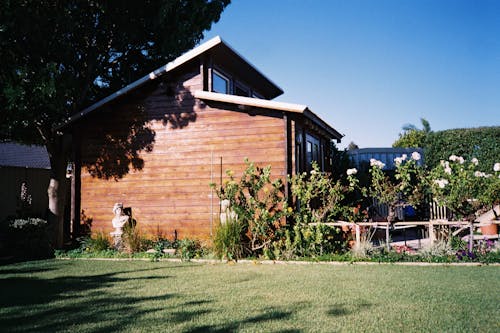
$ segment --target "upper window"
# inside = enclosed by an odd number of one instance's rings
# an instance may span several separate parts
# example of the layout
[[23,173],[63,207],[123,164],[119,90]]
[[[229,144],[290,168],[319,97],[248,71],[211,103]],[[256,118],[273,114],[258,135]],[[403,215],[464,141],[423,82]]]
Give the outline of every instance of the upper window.
[[263,96],[258,93],[254,91],[253,90],[252,95],[251,97],[255,98],[264,99]]
[[223,75],[218,72],[214,70],[212,70],[212,91],[219,93],[229,94],[230,92],[230,80]]
[[234,85],[234,95],[242,96],[246,96],[246,97],[250,96],[250,89],[245,86],[239,82],[236,81]]

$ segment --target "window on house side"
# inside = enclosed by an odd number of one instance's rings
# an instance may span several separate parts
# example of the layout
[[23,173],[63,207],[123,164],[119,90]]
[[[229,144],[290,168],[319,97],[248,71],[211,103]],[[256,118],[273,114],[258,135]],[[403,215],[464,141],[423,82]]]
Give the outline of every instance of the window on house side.
[[212,71],[212,91],[219,93],[228,94],[229,94],[230,87],[230,83],[229,79],[225,77],[221,74],[215,71]]
[[234,87],[234,95],[243,96],[247,97],[250,96],[250,91],[248,88],[241,84],[237,82],[235,82]]

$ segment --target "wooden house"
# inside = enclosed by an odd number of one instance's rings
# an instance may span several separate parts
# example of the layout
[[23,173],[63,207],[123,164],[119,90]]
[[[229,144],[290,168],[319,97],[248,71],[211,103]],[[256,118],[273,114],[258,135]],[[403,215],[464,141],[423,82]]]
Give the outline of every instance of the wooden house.
[[74,160],[75,166],[73,209],[75,217],[82,211],[91,218],[93,231],[111,232],[112,206],[118,201],[131,208],[142,232],[152,235],[158,234],[169,237],[176,231],[178,237],[209,238],[219,212],[219,200],[208,185],[212,182],[220,185],[228,168],[237,174],[244,170],[244,158],[262,166],[271,165],[273,175],[283,178],[298,171],[308,171],[314,159],[325,171],[331,167],[330,149],[332,140],[340,141],[342,135],[312,112],[307,106],[271,101],[284,92],[220,38],[215,37],[171,62],[73,116],[62,128],[72,134],[75,150]]

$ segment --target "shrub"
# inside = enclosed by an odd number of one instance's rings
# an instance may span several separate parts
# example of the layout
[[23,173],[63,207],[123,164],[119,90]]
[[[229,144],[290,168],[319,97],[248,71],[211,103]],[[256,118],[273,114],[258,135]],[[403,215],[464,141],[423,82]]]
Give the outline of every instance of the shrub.
[[191,239],[185,238],[180,240],[176,241],[177,250],[181,258],[181,260],[186,260],[188,261],[193,258],[197,257],[201,257],[203,250],[199,241]]
[[430,133],[427,138],[425,149],[425,157],[426,163],[429,168],[433,168],[439,165],[440,160],[447,160],[450,155],[463,156],[467,161],[473,158],[477,158],[481,163],[479,170],[483,172],[491,172],[491,169],[500,155],[500,126],[495,127],[484,127],[464,129],[455,129]]
[[213,243],[214,251],[217,257],[229,260],[236,260],[242,257],[243,251],[242,240],[241,242],[243,228],[241,223],[236,219],[228,217],[227,222],[223,224],[219,223],[214,236]]
[[124,251],[128,253],[135,253],[147,250],[147,249],[153,245],[153,243],[151,240],[144,238],[136,227],[136,221],[132,219],[131,223],[130,221],[124,225],[122,238]]
[[345,249],[346,245],[342,238],[341,234],[338,228],[328,226],[324,224],[310,225],[297,225],[290,229],[286,230],[282,239],[278,240],[273,243],[273,251],[267,254],[270,259],[290,259],[308,257],[319,257],[324,255],[337,253]]
[[[231,170],[225,171],[229,179],[220,188],[216,188],[217,195],[221,201],[226,199],[230,201],[231,207],[237,215],[239,221],[242,225],[244,235],[243,242],[243,246],[248,249],[248,252],[257,255],[269,250],[273,241],[276,237],[278,230],[282,227],[286,214],[287,204],[284,192],[284,185],[282,179],[271,180],[271,167],[267,166],[263,168],[257,166],[245,159],[246,167],[239,181],[236,181]],[[215,184],[210,185],[215,189]]]
[[80,239],[80,247],[83,251],[92,252],[100,252],[108,250],[112,247],[109,240],[107,236],[102,232],[98,232],[93,235],[94,236],[88,237],[84,237]]
[[289,212],[296,224],[303,224],[327,222],[339,217],[347,214],[347,209],[343,202],[347,194],[354,191],[357,184],[357,180],[354,176],[355,173],[349,173],[348,179],[349,184],[345,185],[339,180],[333,181],[327,173],[321,172],[316,162],[313,162],[310,174],[304,173],[295,175],[288,178],[291,188],[292,194],[294,195],[298,208],[294,211]]
[[53,257],[54,253],[53,249],[50,243],[50,239],[48,231],[48,226],[47,221],[39,218],[24,218],[11,220],[7,225],[7,236],[10,240],[10,245],[13,252],[14,256],[29,259],[40,259]]

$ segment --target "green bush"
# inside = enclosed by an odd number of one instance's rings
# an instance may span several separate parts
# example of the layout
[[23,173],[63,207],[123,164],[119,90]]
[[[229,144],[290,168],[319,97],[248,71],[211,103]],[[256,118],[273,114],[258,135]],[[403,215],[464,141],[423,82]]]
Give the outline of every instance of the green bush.
[[448,160],[450,155],[463,156],[467,161],[476,158],[480,161],[480,171],[488,173],[492,172],[493,165],[497,162],[500,155],[500,126],[495,127],[484,127],[464,129],[454,129],[430,133],[427,137],[425,145],[425,160],[426,164],[429,168],[433,168],[439,165],[440,160]]
[[178,240],[176,243],[177,252],[178,252],[181,258],[181,260],[185,260],[188,261],[193,258],[200,257],[201,257],[203,253],[203,249],[199,241],[187,238],[183,238],[185,239]]
[[136,227],[136,221],[132,220],[124,225],[122,238],[123,242],[123,250],[129,254],[141,252],[153,247],[155,242],[142,236],[140,232]]
[[290,229],[286,230],[283,238],[273,243],[273,251],[266,255],[271,259],[283,259],[287,260],[292,259],[308,257],[320,257],[325,255],[338,253],[345,250],[346,244],[342,237],[340,230],[335,227],[331,227],[324,224],[312,225],[297,225]]
[[257,256],[269,250],[273,241],[281,228],[286,215],[287,203],[284,193],[284,185],[282,179],[271,180],[271,167],[267,166],[263,168],[255,165],[247,159],[245,159],[246,167],[240,179],[235,179],[231,170],[227,170],[226,173],[229,178],[220,188],[216,188],[215,184],[210,184],[215,189],[220,200],[229,200],[231,209],[237,214],[238,220],[242,225],[244,235],[243,246],[252,254]]
[[243,256],[242,233],[243,229],[242,225],[238,220],[229,217],[224,224],[219,223],[214,235],[213,242],[213,247],[215,254],[218,258],[230,260],[237,260]]
[[80,239],[80,247],[83,251],[90,252],[98,252],[105,251],[111,249],[111,245],[109,240],[107,236],[102,232],[98,232],[93,235],[94,236],[88,237],[84,237]]
[[16,258],[31,259],[35,259],[50,258],[54,256],[54,251],[50,243],[50,240],[47,221],[39,218],[22,218],[11,220],[7,225],[6,233],[9,241],[8,249]]

